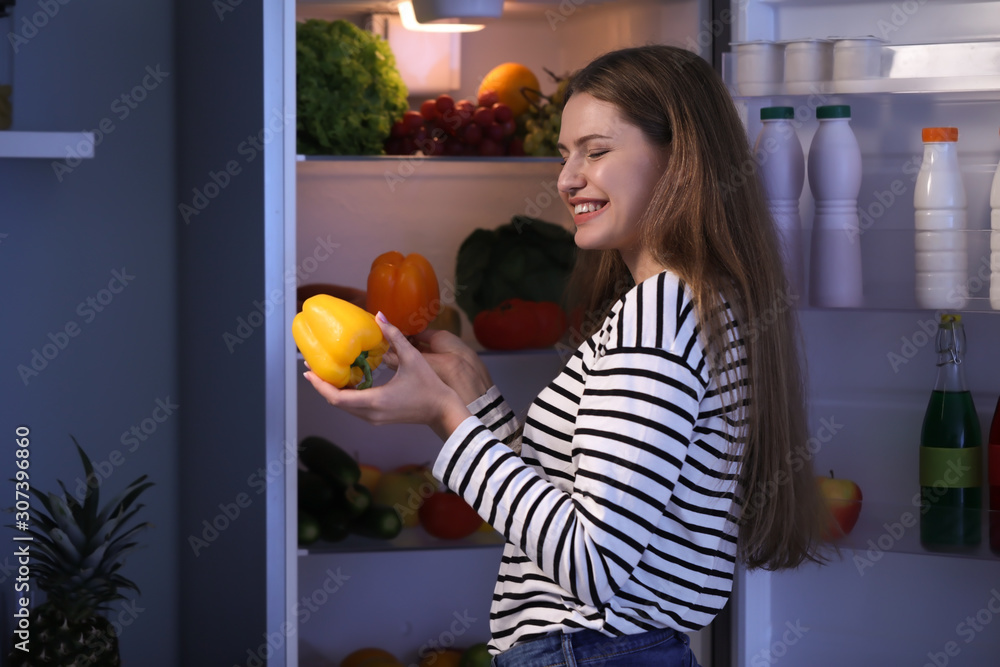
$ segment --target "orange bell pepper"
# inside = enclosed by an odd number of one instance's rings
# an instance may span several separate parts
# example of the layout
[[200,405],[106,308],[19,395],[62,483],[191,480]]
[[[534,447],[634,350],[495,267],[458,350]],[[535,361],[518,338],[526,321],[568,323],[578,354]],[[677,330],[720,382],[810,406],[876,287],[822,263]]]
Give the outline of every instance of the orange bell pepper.
[[441,308],[438,282],[432,266],[422,255],[413,253],[404,257],[400,252],[390,251],[378,256],[373,262],[367,284],[366,310],[373,314],[381,311],[390,323],[396,326],[405,335],[414,335],[424,330],[437,316]]

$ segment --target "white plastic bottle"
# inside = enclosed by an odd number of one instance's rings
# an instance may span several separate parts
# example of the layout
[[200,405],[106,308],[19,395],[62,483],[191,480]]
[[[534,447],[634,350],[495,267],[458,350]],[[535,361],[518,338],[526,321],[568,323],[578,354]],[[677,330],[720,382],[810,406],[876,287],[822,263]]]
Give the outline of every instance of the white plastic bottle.
[[992,183],[990,200],[991,212],[991,221],[990,244],[991,251],[990,262],[991,269],[990,290],[990,304],[992,309],[1000,311],[1000,166],[999,164]]
[[967,300],[968,279],[966,227],[966,211],[967,201],[957,154],[958,129],[953,127],[929,127],[922,130],[924,152],[914,191],[915,251],[915,294],[918,307],[933,309],[956,309],[965,307]]
[[799,204],[805,177],[805,158],[802,146],[792,122],[795,108],[787,106],[763,107],[760,112],[762,127],[755,141],[754,154],[759,166],[759,173],[764,186],[770,210],[778,232],[790,293],[793,298],[804,296],[803,247]]
[[861,249],[858,210],[858,197],[861,185],[862,169],[860,148],[850,125],[850,106],[846,105],[818,106],[816,113],[819,125],[809,149],[808,160],[808,180],[815,203],[810,260],[810,301],[812,305],[832,307],[860,307],[863,302]]

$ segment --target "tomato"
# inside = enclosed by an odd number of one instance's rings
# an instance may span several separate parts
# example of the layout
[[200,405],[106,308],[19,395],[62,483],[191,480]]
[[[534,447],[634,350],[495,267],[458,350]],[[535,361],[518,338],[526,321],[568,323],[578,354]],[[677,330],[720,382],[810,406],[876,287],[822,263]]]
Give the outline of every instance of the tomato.
[[450,491],[432,493],[422,504],[419,511],[419,519],[426,531],[433,536],[443,539],[459,539],[467,536],[477,531],[483,521],[476,511],[460,496]]

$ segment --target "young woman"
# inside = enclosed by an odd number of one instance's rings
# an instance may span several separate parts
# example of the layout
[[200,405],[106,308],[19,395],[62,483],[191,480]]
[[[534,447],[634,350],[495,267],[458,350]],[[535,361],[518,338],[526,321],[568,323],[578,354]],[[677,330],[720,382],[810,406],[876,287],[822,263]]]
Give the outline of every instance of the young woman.
[[562,118],[560,194],[573,214],[592,329],[560,374],[538,396],[520,426],[474,352],[447,332],[425,332],[416,339],[419,350],[390,324],[378,318],[394,351],[389,361],[398,371],[386,385],[365,391],[338,390],[307,373],[310,382],[332,404],[375,423],[428,423],[444,441],[433,474],[465,498],[507,541],[491,610],[492,646],[499,667],[575,664],[688,666],[695,664],[684,633],[706,626],[727,602],[737,561],[751,568],[783,569],[815,559],[821,508],[806,449],[806,421],[795,331],[775,232],[757,181],[745,131],[718,76],[699,56],[669,46],[648,46],[606,53],[574,76]]

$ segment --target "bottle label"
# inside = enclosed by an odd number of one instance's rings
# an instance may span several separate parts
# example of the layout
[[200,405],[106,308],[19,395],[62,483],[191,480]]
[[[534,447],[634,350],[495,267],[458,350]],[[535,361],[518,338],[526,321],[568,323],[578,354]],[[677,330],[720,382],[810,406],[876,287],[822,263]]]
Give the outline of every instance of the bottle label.
[[989,450],[989,486],[1000,486],[1000,444],[991,444]]
[[920,486],[925,487],[952,488],[976,488],[982,485],[981,447],[955,448],[941,448],[921,446],[920,451]]

